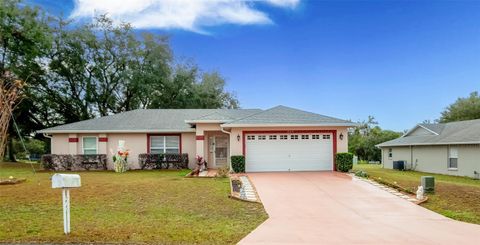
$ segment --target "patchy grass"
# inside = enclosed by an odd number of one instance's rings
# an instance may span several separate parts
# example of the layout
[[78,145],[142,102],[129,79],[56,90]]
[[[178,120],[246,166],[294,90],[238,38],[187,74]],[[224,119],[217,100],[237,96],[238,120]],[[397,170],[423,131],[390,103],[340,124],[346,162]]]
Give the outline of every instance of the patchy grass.
[[50,178],[53,172],[39,172],[34,176],[29,164],[0,163],[0,178],[7,178],[11,176],[18,178],[27,178],[27,182],[20,184],[0,187],[0,243],[22,242],[121,243],[176,244],[235,244],[268,217],[261,204],[236,201],[227,197],[230,190],[228,179],[200,178],[183,178],[187,171],[132,171],[122,174],[111,172],[80,172],[83,187],[71,190],[71,223],[72,233],[67,236],[63,234],[63,222],[60,190],[51,188]]
[[400,171],[381,168],[381,165],[372,165],[363,164],[354,166],[354,170],[363,170],[367,172],[371,178],[376,179],[380,178],[384,181],[391,183],[395,182],[399,185],[414,192],[420,184],[420,177],[427,175],[435,177],[436,190],[434,194],[428,194],[429,200],[421,205],[424,207],[453,219],[471,223],[480,224],[480,181],[465,177],[452,176],[446,175],[426,173],[414,171]]

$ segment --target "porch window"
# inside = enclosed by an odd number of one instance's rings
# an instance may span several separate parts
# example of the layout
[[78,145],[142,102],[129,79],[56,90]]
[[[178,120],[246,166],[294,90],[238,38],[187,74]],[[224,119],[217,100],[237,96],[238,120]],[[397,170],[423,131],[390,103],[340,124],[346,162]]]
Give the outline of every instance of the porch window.
[[392,148],[389,148],[388,151],[388,156],[390,160],[393,156],[393,153]]
[[150,136],[150,153],[157,153],[155,154],[164,153],[181,153],[179,152],[180,146],[180,140],[179,136]]
[[82,143],[83,154],[90,155],[91,155],[97,154],[97,137],[84,137],[83,136]]

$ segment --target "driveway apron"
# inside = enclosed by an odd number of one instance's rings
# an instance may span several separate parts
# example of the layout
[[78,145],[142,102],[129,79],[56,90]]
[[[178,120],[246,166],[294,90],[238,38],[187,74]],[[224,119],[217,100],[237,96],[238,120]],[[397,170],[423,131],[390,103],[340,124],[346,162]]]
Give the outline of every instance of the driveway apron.
[[370,184],[344,174],[335,172],[291,172],[287,173],[253,173],[248,175],[256,188],[270,218],[242,240],[239,244],[480,244],[480,226],[452,220],[441,215],[421,207]]

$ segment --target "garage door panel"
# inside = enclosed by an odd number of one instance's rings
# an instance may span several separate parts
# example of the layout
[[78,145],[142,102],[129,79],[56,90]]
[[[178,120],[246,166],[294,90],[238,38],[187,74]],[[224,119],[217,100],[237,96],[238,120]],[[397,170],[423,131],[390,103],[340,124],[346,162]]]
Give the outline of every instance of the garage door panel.
[[253,140],[247,140],[246,145],[246,171],[252,172],[263,171],[304,171],[327,170],[332,170],[333,166],[333,153],[331,135],[324,139],[320,133],[320,138],[314,139],[310,134],[307,139],[302,139],[302,134],[297,134],[299,139],[292,139],[289,134],[287,139],[280,139],[278,134],[276,139],[270,140],[267,134],[266,140],[259,140],[259,135],[251,134],[255,136]]

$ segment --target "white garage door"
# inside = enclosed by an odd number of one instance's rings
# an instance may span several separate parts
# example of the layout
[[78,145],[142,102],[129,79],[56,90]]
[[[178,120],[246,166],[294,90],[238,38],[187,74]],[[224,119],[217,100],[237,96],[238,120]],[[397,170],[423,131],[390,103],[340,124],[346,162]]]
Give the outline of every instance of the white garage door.
[[323,134],[319,133],[307,134],[252,134],[246,134],[246,172],[276,171],[305,171],[328,170],[333,170],[333,155],[332,134]]

